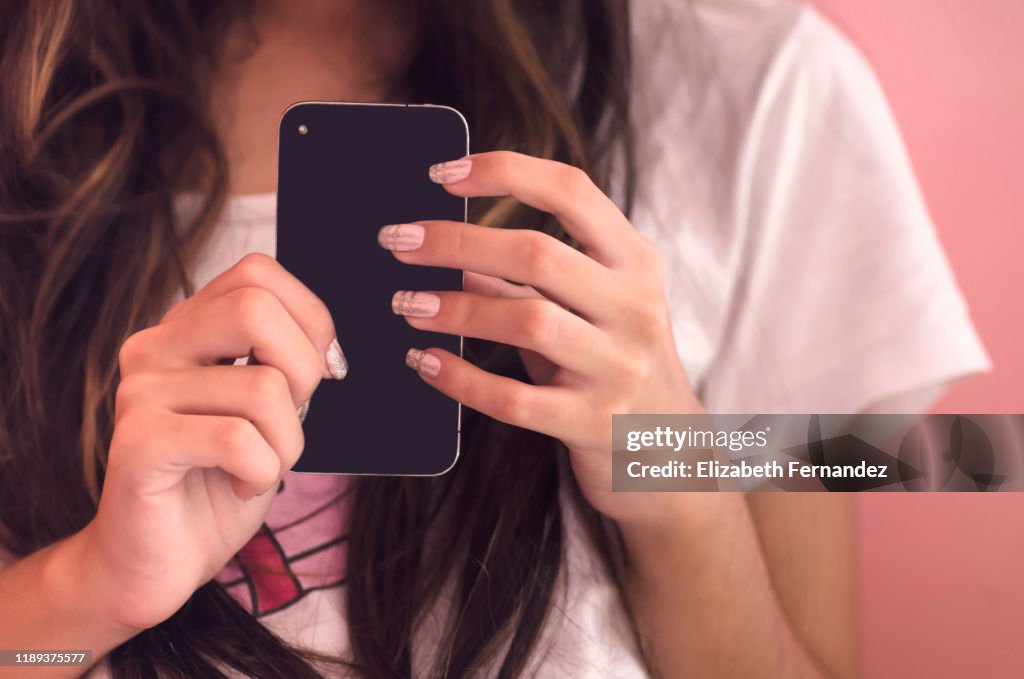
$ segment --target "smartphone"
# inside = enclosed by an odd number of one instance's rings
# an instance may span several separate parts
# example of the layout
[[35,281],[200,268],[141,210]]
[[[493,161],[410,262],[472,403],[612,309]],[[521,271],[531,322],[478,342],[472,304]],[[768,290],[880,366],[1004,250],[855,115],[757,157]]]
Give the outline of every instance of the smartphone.
[[408,348],[440,347],[461,356],[462,337],[416,330],[391,311],[392,295],[399,290],[462,290],[462,271],[402,264],[378,244],[378,230],[387,225],[428,219],[466,221],[466,202],[428,179],[431,164],[464,157],[470,151],[467,121],[457,110],[445,106],[304,102],[289,107],[280,122],[277,217],[277,260],[324,301],[331,312],[350,371],[343,381],[323,380],[312,397],[304,425],[306,444],[294,471],[312,473],[425,476],[442,474],[454,466],[459,453],[461,405],[427,385],[404,361]]

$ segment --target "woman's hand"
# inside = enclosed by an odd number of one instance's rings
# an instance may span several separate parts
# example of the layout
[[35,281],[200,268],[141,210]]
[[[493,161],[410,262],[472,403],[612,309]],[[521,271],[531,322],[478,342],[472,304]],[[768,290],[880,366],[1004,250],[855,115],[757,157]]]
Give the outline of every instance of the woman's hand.
[[392,307],[416,328],[490,340],[519,347],[534,384],[527,384],[487,372],[442,349],[411,350],[407,362],[430,384],[464,404],[497,419],[558,438],[568,446],[574,471],[586,497],[596,509],[615,519],[644,519],[646,514],[659,511],[651,501],[637,503],[635,495],[611,492],[612,414],[645,413],[657,414],[701,412],[676,351],[665,297],[661,257],[653,245],[641,237],[615,205],[578,168],[509,152],[477,154],[431,168],[431,178],[461,197],[507,196],[554,215],[567,233],[583,247],[581,252],[541,232],[527,229],[498,229],[456,222],[434,221],[384,227],[378,240],[403,263],[465,269],[465,292],[401,291],[395,294]]
[[[411,350],[408,361],[430,385],[488,416],[559,438],[569,447],[573,469],[587,499],[598,510],[619,522],[630,564],[623,583],[647,652],[658,676],[824,676],[825,660],[835,676],[845,676],[856,655],[852,644],[839,641],[853,638],[852,598],[839,595],[807,615],[807,601],[824,583],[794,575],[793,549],[814,575],[834,571],[829,564],[852,563],[852,511],[816,502],[811,513],[787,496],[762,501],[755,524],[745,496],[739,493],[612,493],[611,416],[618,413],[701,413],[676,351],[664,294],[661,258],[582,172],[558,163],[502,152],[476,155],[431,169],[431,176],[454,194],[467,197],[508,195],[553,215],[582,247],[580,252],[536,231],[496,229],[453,222],[427,222],[382,228],[379,240],[405,263],[466,269],[466,292],[398,292],[392,304],[414,327],[493,340],[520,348],[533,385],[490,374],[441,349]],[[769,566],[761,541],[785,546]],[[822,620],[839,621],[836,633],[820,634]],[[795,610],[796,627],[786,615]],[[831,539],[821,539],[824,525]]]
[[[344,359],[337,344],[332,319],[323,303],[270,257],[250,254],[194,295],[169,310],[159,324],[130,336],[120,351],[121,382],[117,393],[115,423],[104,484],[96,518],[77,536],[81,565],[109,617],[125,627],[140,629],[153,626],[171,615],[245,544],[261,524],[282,475],[295,464],[305,443],[298,409],[306,403],[323,377],[344,377]],[[248,365],[225,365],[230,358],[251,357]]]

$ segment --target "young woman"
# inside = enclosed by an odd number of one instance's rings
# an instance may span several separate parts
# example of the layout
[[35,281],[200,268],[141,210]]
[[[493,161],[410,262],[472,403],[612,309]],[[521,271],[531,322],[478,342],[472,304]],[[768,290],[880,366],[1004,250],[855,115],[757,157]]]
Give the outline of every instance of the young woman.
[[[951,379],[986,367],[986,360],[934,234],[880,90],[861,58],[811,9],[785,1],[562,0],[558,2],[309,0],[215,3],[30,0],[0,8],[0,547],[0,638],[7,649],[90,649],[96,664],[89,676],[265,677],[682,676],[850,677],[857,672],[852,503],[837,495],[621,494],[610,491],[610,425],[612,413],[849,412],[923,406]],[[427,384],[468,405],[464,453],[452,473],[433,479],[308,477],[288,472],[303,449],[300,413],[322,379],[344,377],[344,331],[360,319],[331,317],[313,293],[273,261],[277,118],[289,104],[309,100],[434,102],[458,107],[469,119],[475,154],[428,170],[449,192],[473,199],[471,224],[426,222],[382,229],[380,243],[404,263],[466,269],[466,292],[418,291],[424,304],[395,306],[417,328],[470,336],[466,360],[430,347],[412,349],[407,360]],[[39,668],[36,676],[77,676],[83,668]]]

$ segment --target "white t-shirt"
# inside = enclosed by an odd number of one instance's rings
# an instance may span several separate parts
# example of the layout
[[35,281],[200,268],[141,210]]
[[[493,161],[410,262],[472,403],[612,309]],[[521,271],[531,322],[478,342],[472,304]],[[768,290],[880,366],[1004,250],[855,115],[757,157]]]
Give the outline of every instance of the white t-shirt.
[[[990,367],[937,238],[882,91],[866,61],[836,29],[809,7],[787,0],[633,0],[635,63],[633,105],[641,167],[633,225],[660,248],[666,260],[666,286],[679,353],[704,404],[711,412],[858,412]],[[343,572],[323,564],[344,562],[344,503],[328,501],[344,489],[345,480],[289,474],[266,522],[270,532],[252,555],[301,568],[310,555],[334,554],[286,583],[262,583],[271,604],[260,620],[287,640],[335,654],[347,650]],[[591,554],[571,513],[568,519],[568,586],[560,595],[538,651],[535,677],[643,677],[614,589]],[[200,286],[249,252],[275,253],[274,195],[233,198],[194,276]],[[233,563],[217,578],[250,607],[257,588]],[[320,537],[312,547],[287,533],[325,503],[338,508],[315,514]],[[436,630],[426,630],[418,637],[414,657],[426,658]],[[91,676],[107,676],[99,666]]]

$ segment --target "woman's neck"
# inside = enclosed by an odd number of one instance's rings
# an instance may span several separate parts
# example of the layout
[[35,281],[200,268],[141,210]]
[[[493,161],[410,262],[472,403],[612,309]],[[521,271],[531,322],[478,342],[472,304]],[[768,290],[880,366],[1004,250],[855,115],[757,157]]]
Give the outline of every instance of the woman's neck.
[[326,2],[260,3],[251,15],[238,18],[228,33],[219,64],[210,84],[210,112],[228,156],[231,194],[262,193],[276,189],[278,121],[285,108],[301,100],[344,101],[392,101],[402,98],[397,76],[403,69],[410,43],[408,27],[388,8],[389,3],[348,1],[328,3]]

